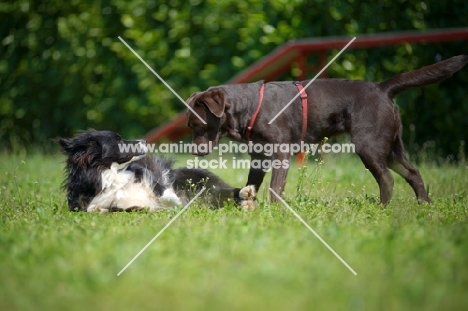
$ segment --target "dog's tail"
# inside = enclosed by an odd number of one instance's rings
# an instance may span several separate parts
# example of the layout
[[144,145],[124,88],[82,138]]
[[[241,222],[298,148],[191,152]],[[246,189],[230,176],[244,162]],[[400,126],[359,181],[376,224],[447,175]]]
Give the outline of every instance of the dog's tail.
[[419,87],[439,82],[450,77],[465,66],[468,62],[468,55],[459,55],[426,67],[397,75],[379,84],[382,91],[387,93],[390,98],[394,98],[394,97],[410,88]]

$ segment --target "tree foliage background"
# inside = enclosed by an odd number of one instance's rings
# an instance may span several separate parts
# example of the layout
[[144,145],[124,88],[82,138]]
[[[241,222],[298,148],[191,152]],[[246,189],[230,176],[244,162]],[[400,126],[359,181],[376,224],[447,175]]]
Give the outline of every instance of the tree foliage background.
[[[0,29],[1,48],[0,69],[0,143],[10,150],[35,145],[45,148],[53,137],[71,135],[79,129],[93,128],[114,130],[128,137],[140,136],[169,120],[185,108],[165,86],[117,39],[123,37],[182,97],[187,98],[192,92],[223,83],[280,45],[290,40],[308,37],[347,36],[403,31],[467,26],[468,2],[464,0],[446,2],[437,0],[380,0],[367,3],[355,0],[287,0],[255,1],[175,0],[57,1],[20,0],[0,3],[1,24]],[[468,67],[453,78],[438,85],[408,92],[397,98],[405,128],[405,140],[413,149],[430,140],[443,155],[459,152],[460,141],[465,140],[468,126]],[[468,52],[466,42],[408,44],[368,49],[348,49],[327,71],[327,77],[383,80],[395,74],[431,64],[437,60]],[[292,72],[281,79],[295,79]]]

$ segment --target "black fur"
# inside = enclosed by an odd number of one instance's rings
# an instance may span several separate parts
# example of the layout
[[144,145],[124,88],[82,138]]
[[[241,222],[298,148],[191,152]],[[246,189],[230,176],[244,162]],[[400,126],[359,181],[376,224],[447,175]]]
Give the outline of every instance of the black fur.
[[59,138],[55,140],[62,148],[63,153],[67,156],[65,172],[67,176],[62,185],[67,192],[68,205],[71,211],[80,211],[85,210],[93,198],[100,192],[102,187],[101,176],[102,171],[109,168],[113,162],[124,163],[136,156],[144,155],[144,153],[121,153],[118,147],[118,143],[133,144],[137,144],[142,141],[133,141],[123,140],[119,134],[109,131],[99,131],[89,130],[80,133],[72,138]]

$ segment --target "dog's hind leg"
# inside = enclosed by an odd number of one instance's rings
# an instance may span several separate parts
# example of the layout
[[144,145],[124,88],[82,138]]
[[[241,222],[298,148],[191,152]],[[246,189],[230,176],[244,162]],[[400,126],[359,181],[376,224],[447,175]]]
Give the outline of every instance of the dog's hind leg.
[[383,160],[377,157],[372,157],[375,155],[369,155],[368,153],[360,154],[358,153],[365,166],[373,175],[377,182],[379,186],[380,192],[380,204],[388,204],[392,196],[394,181],[393,177],[390,172],[387,166],[386,160]]
[[[278,153],[273,155],[273,164],[272,162],[273,170],[272,168],[271,186],[270,184],[271,189],[281,196],[285,188],[290,162],[290,154],[286,153]],[[277,202],[278,200],[277,196],[270,192],[270,202]]]
[[413,189],[418,200],[420,204],[424,202],[430,203],[431,201],[425,189],[423,180],[418,170],[411,165],[408,160],[405,154],[404,146],[400,134],[395,140],[395,141],[390,154],[388,162],[391,169],[397,173],[404,178]]
[[388,158],[392,149],[393,142],[398,134],[399,122],[397,110],[391,101],[387,99],[382,99],[380,95],[371,94],[361,99],[365,101],[365,107],[357,111],[351,115],[350,123],[350,132],[352,144],[354,143],[356,152],[359,156],[367,169],[371,172],[379,185],[380,193],[380,204],[388,204],[391,198],[394,184],[394,180],[388,166]]
[[378,140],[374,137],[368,137],[361,141],[373,141],[373,144],[363,144],[355,142],[356,152],[358,154],[365,166],[372,174],[378,183],[380,191],[380,204],[388,204],[392,196],[394,181],[393,177],[388,167],[387,162],[388,152],[383,144],[379,147]]

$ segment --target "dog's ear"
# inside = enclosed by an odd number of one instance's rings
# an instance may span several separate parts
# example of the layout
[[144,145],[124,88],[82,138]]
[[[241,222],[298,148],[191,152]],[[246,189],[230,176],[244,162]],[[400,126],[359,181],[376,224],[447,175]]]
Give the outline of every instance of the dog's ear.
[[226,106],[226,104],[224,98],[224,94],[218,89],[213,89],[215,90],[210,90],[203,92],[201,96],[197,99],[197,103],[202,103],[206,105],[206,106],[210,111],[212,113],[218,118],[221,118],[224,113]]
[[73,152],[73,145],[71,139],[67,138],[62,138],[58,137],[51,140],[53,141],[61,146],[63,152],[67,154],[69,154]]
[[193,108],[196,103],[196,98],[199,97],[197,96],[203,92],[196,92],[192,94],[191,94],[189,98],[186,101],[186,102],[189,106]]
[[81,154],[85,153],[88,149],[94,149],[96,153],[96,141],[90,138],[89,131],[85,131],[72,138],[57,138],[52,140],[61,146],[63,152],[68,155],[74,155]]

